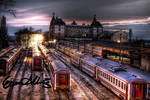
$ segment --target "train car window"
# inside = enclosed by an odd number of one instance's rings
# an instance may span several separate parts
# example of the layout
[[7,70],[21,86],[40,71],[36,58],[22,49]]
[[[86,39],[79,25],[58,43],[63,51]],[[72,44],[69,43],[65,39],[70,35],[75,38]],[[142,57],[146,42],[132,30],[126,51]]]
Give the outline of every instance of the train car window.
[[124,90],[126,90],[126,84],[124,84]]
[[106,74],[104,72],[104,76],[106,79]]
[[118,81],[118,85],[120,88],[120,81]]
[[100,71],[100,75],[102,76],[102,71]]
[[118,83],[118,82],[117,78],[116,81],[116,87]]
[[104,76],[104,71],[103,73],[103,78]]
[[113,78],[113,82],[115,85],[115,78]]
[[67,81],[67,74],[60,74],[59,77],[59,81],[60,85],[67,85],[68,84]]
[[104,73],[102,71],[102,75],[104,78]]
[[108,75],[108,79],[110,82],[110,75]]
[[148,90],[148,96],[150,99],[150,85],[149,83]]
[[111,83],[112,81],[112,76],[111,78]]
[[103,71],[103,76],[105,79],[105,73]]
[[123,82],[121,82],[121,87],[123,90]]

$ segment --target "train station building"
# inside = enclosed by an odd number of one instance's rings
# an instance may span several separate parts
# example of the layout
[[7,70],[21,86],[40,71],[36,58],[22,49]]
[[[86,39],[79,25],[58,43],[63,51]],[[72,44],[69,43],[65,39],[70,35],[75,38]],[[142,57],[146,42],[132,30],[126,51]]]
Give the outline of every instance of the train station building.
[[94,15],[93,19],[90,25],[84,25],[86,24],[78,25],[75,20],[70,24],[66,24],[63,20],[63,19],[56,17],[54,13],[53,14],[50,24],[48,38],[51,39],[57,39],[61,40],[59,39],[73,38],[71,39],[78,38],[90,38],[92,40],[101,40],[117,42],[121,41],[122,42],[128,42],[132,37],[132,33],[130,29],[110,29],[104,28],[102,24],[97,20],[96,15]]
[[84,25],[86,24],[80,25],[76,25],[78,24],[74,21],[73,20],[72,24],[66,24],[61,18],[55,17],[55,14],[53,13],[52,19],[50,23],[50,29],[49,38],[61,39],[68,38],[83,38],[81,37],[88,38],[92,38],[96,39],[103,31],[103,27],[101,23],[98,20],[97,22],[96,16],[95,14],[92,22],[91,25]]

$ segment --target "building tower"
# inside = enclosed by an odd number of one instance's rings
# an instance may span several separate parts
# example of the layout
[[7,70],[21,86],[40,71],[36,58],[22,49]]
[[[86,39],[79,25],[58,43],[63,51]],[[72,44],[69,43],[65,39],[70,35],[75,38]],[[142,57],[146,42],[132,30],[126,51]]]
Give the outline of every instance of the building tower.
[[101,23],[97,21],[96,16],[96,14],[95,14],[91,25],[93,37],[95,39],[97,39],[99,36],[103,31],[103,27]]
[[49,32],[48,38],[49,40],[53,39],[54,30],[52,29],[54,29],[55,19],[55,13],[53,11],[52,18],[50,23]]
[[50,23],[50,31],[49,29],[50,33],[50,39],[55,39],[53,38],[58,39],[63,39],[65,34],[65,23],[61,18],[55,17],[55,13],[53,13],[53,15],[52,19]]

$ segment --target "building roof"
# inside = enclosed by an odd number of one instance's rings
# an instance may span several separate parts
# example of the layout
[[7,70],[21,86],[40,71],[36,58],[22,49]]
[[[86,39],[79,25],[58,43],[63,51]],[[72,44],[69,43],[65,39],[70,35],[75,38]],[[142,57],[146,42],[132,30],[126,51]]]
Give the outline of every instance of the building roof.
[[55,17],[55,13],[53,13],[53,15],[52,19],[50,23],[50,25],[65,25],[65,23],[61,18]]
[[86,25],[74,25],[70,24],[65,26],[70,27],[77,27],[80,28],[78,27],[83,28],[90,28],[92,26]]
[[65,22],[60,18],[56,17],[55,21],[54,22],[55,25],[65,25]]
[[[84,28],[88,27],[86,28],[95,27],[103,27],[101,23],[98,21],[97,22],[96,16],[95,14],[92,22],[91,25],[77,25],[77,23],[75,21],[71,22],[73,23],[66,26],[73,27],[86,27]],[[50,25],[67,25],[65,23],[61,18],[55,17],[55,16],[54,12],[53,15]]]
[[91,25],[93,27],[103,27],[102,25],[98,20],[97,22],[96,16],[95,14]]

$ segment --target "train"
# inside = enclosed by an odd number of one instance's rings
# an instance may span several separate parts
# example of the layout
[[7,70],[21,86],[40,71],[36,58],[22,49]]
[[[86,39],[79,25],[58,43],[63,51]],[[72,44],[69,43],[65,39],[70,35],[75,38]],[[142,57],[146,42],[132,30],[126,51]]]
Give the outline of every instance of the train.
[[56,52],[52,49],[48,50],[46,47],[41,44],[39,44],[38,47],[39,48],[46,59],[48,67],[48,68],[50,71],[50,75],[53,88],[55,91],[60,90],[70,90],[71,88],[71,72],[67,69],[66,65],[59,60],[59,59],[54,56],[54,52]]
[[0,57],[0,74],[3,75],[7,75],[10,70],[11,70],[14,65],[18,60],[18,59],[20,56],[21,52],[23,48],[22,45],[21,47],[17,47],[9,51],[4,55]]
[[4,55],[11,50],[15,48],[14,46],[10,46],[10,47],[3,49],[0,51],[0,56],[3,56]]
[[[66,47],[62,45],[56,48],[58,49],[58,50],[66,54],[69,54],[71,61],[69,61],[79,69],[84,72],[90,76],[94,79],[102,84],[117,95],[119,97],[123,100],[149,100],[150,98],[150,73],[139,70],[126,65],[120,64],[116,62],[106,59],[103,58],[99,56],[94,56],[96,57],[86,55],[81,52],[74,50],[70,48],[70,51],[63,50],[62,48],[66,48]],[[71,52],[72,53],[67,53],[67,52]]]
[[36,46],[34,49],[33,47],[32,56],[32,70],[35,71],[42,71],[43,69],[43,58],[40,51]]
[[50,65],[48,66],[52,66],[51,68],[52,74],[51,75],[52,79],[51,77],[53,88],[54,86],[54,90],[65,89],[66,89],[70,90],[71,86],[71,74],[69,70],[67,68],[66,70],[66,65],[63,64],[65,63],[63,63],[59,60],[53,60],[50,64],[49,62]]

